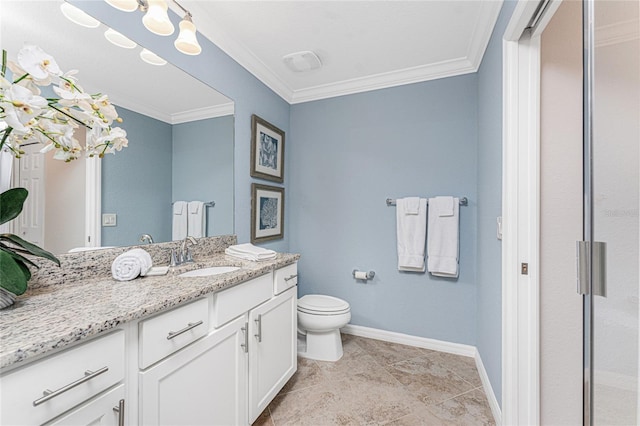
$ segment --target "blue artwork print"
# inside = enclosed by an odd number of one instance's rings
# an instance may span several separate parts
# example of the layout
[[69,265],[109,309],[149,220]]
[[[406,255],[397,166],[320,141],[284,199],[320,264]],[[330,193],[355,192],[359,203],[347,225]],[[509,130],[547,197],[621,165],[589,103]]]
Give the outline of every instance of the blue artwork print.
[[259,219],[260,217],[259,230],[274,229],[278,226],[277,220],[278,198],[260,197],[260,212]]
[[278,159],[278,140],[274,138],[267,134],[260,132],[260,140],[259,159],[258,161],[260,166],[266,167],[277,171],[278,167],[277,161]]

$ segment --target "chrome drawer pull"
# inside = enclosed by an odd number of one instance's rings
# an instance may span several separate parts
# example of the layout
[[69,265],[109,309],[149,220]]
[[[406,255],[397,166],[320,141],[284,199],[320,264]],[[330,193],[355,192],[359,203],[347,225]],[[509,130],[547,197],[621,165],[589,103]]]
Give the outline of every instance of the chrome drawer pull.
[[169,332],[166,340],[170,340],[194,328],[198,326],[203,324],[203,320],[201,320],[195,323],[188,323],[187,327],[184,328],[176,332]]
[[118,413],[118,426],[124,426],[125,422],[125,400],[121,399],[118,406],[114,407],[113,410],[114,412]]
[[284,280],[286,281],[293,280],[291,279],[297,278],[298,275],[296,274],[294,275],[292,275],[288,277],[285,277]]
[[44,396],[34,401],[33,402],[33,406],[37,406],[54,398],[71,389],[96,377],[108,371],[108,367],[106,366],[94,372],[88,370],[85,372],[85,376],[57,390],[53,391],[47,389],[42,392]]
[[244,350],[245,353],[248,353],[248,323],[245,323],[245,326],[240,329],[242,330],[244,337],[244,343],[240,345]]
[[253,335],[258,338],[258,342],[261,343],[262,341],[262,335],[261,318],[261,314],[259,314],[257,319],[253,320],[257,323],[258,330],[258,334]]

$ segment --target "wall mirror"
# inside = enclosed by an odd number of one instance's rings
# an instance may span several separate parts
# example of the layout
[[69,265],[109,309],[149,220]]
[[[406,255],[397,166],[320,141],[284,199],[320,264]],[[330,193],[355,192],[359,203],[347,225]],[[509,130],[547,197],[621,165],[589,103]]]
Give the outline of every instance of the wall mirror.
[[[148,64],[140,59],[141,45],[128,49],[115,46],[105,38],[106,25],[101,24],[93,29],[70,22],[61,11],[62,0],[36,1],[3,1],[0,5],[0,47],[8,52],[9,59],[14,59],[23,44],[35,44],[54,57],[63,71],[78,69],[77,78],[87,93],[107,93],[124,121],[120,126],[128,132],[129,146],[114,155],[108,155],[102,160],[82,159],[67,163],[54,160],[38,152],[41,145],[13,165],[11,186],[24,186],[31,192],[23,213],[13,224],[13,232],[55,253],[62,253],[74,248],[139,244],[142,234],[150,234],[155,242],[171,241],[172,237],[173,202],[202,200],[211,204],[206,210],[206,236],[230,234],[234,233],[233,190],[233,101],[169,63],[162,66]],[[43,157],[35,162],[45,167],[34,166],[32,160]]]

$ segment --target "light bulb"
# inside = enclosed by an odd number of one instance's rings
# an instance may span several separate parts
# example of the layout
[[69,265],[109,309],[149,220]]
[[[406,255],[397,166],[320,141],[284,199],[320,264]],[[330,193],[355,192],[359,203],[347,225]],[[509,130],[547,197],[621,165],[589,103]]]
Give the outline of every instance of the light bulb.
[[188,15],[180,22],[179,26],[180,30],[178,38],[175,40],[174,45],[176,49],[185,54],[190,55],[196,55],[200,54],[202,49],[198,43],[196,35],[196,28]]
[[144,49],[140,52],[140,56],[142,60],[149,64],[154,65],[160,66],[164,65],[168,62],[167,61],[161,58],[152,52],[148,50],[143,48]]
[[117,9],[126,12],[132,12],[138,9],[138,4],[137,0],[105,0],[107,4],[108,4]]
[[81,26],[89,28],[97,28],[100,24],[100,22],[86,13],[80,9],[68,3],[65,2],[60,5],[60,8],[64,16],[71,21]]
[[118,32],[110,28],[104,33],[106,39],[113,44],[120,47],[130,49],[136,48],[137,44],[125,36]]
[[173,34],[174,30],[174,27],[169,18],[167,13],[168,7],[164,0],[148,0],[148,10],[142,20],[145,27],[154,34],[166,36]]

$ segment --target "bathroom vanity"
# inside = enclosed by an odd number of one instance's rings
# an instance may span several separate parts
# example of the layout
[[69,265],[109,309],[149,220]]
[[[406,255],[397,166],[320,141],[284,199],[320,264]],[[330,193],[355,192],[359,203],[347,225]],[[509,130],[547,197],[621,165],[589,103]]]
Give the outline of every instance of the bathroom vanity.
[[[52,424],[245,425],[254,421],[296,371],[297,366],[296,347],[297,255],[279,254],[276,260],[258,263],[239,260],[218,252],[164,276],[140,278],[123,283],[105,277],[47,286],[30,291],[11,309],[0,311],[0,387],[1,393],[0,424]],[[178,277],[185,270],[219,265],[235,265],[239,270],[212,276]]]

